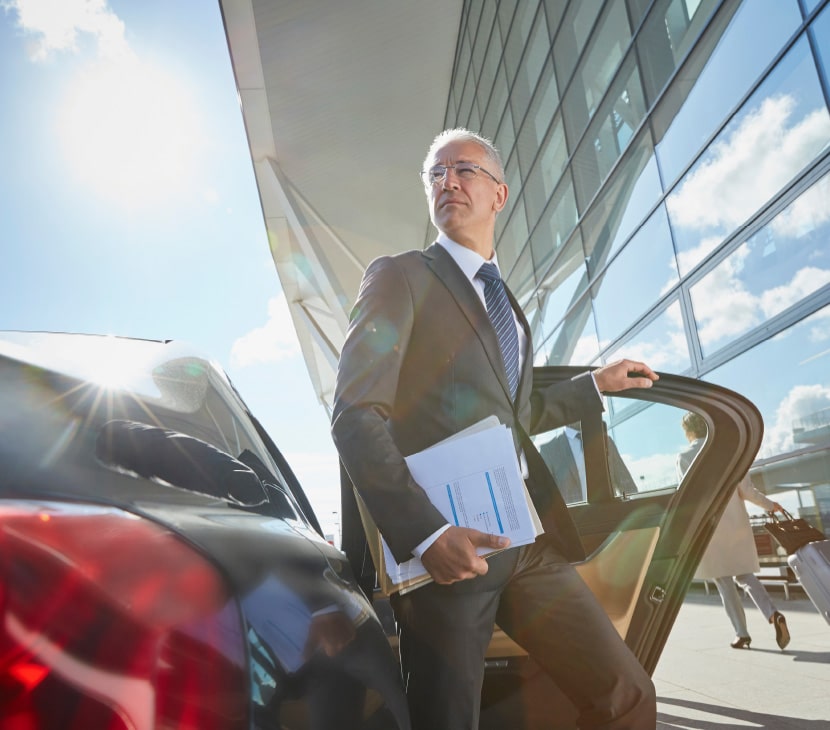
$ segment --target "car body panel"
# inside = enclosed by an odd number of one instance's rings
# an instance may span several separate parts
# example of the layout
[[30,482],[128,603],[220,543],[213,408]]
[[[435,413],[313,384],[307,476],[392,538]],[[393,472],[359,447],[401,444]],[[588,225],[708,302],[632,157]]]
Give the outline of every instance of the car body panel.
[[[163,636],[199,633],[191,624],[212,620],[224,627],[198,639],[206,662],[215,647],[233,653],[244,674],[243,693],[223,703],[247,719],[239,727],[323,728],[328,727],[407,727],[406,709],[396,661],[374,610],[356,584],[344,555],[324,540],[306,498],[284,458],[251,415],[223,372],[207,359],[180,344],[61,334],[0,333],[0,542],[39,556],[40,563],[67,567],[63,582],[89,584],[86,594],[112,607],[111,625],[139,626],[146,635],[159,636],[159,629],[130,602],[118,602],[117,580],[109,593],[96,590],[96,582],[76,575],[113,575],[123,565],[123,588],[131,595],[157,594],[154,605],[165,615],[199,606],[198,591],[186,590],[196,567],[178,575],[164,553],[185,555],[225,597],[219,608],[213,603]],[[14,641],[0,630],[0,645],[17,647],[0,655],[0,683],[25,707],[25,686],[8,678],[36,668],[43,680],[29,689],[66,696],[68,683],[51,682],[61,671],[40,648],[46,636],[63,636],[62,668],[77,662],[71,636],[54,624],[65,611],[58,594],[49,621],[38,613],[11,556],[0,562],[0,614],[28,618],[32,625]],[[176,727],[211,727],[198,713],[199,692],[186,687],[175,702],[194,710],[174,715]],[[84,686],[76,683],[72,702],[100,704]],[[126,727],[170,726],[170,716],[158,715]],[[39,727],[81,728],[66,717],[53,725],[41,716]],[[126,448],[116,448],[117,427],[126,425]],[[66,531],[64,540],[54,539],[57,523]],[[93,638],[94,620],[89,620],[84,633]],[[25,523],[27,540],[16,538]],[[94,665],[95,653],[83,655]],[[197,660],[187,665],[201,671]]]

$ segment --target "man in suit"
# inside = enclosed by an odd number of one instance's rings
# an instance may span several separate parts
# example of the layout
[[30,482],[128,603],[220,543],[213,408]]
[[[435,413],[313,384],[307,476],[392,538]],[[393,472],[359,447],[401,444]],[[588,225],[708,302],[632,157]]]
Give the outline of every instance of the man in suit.
[[[539,451],[552,474],[563,499],[569,504],[587,500],[587,487],[585,467],[585,454],[578,424],[567,426],[547,441],[539,446]],[[638,492],[636,484],[612,439],[606,435],[606,446],[610,481],[616,495],[632,494]]]
[[[401,659],[413,726],[417,730],[477,728],[485,653],[495,622],[530,653],[579,709],[581,728],[655,728],[656,702],[652,682],[614,629],[604,612],[569,562],[585,557],[579,537],[547,468],[527,435],[532,429],[548,430],[580,419],[586,409],[602,409],[600,393],[650,386],[657,376],[646,364],[623,360],[540,392],[532,392],[532,350],[528,323],[498,274],[494,245],[495,219],[509,195],[499,154],[488,140],[461,128],[438,134],[427,154],[422,173],[432,221],[440,235],[428,249],[375,259],[365,272],[339,363],[331,430],[343,464],[398,563],[418,555],[435,582],[391,599],[398,625]],[[531,545],[505,550],[484,560],[476,548],[505,548],[506,539],[447,523],[409,473],[403,457],[427,447],[492,414],[511,428],[526,482],[546,532]],[[507,317],[499,316],[505,295],[509,303]]]

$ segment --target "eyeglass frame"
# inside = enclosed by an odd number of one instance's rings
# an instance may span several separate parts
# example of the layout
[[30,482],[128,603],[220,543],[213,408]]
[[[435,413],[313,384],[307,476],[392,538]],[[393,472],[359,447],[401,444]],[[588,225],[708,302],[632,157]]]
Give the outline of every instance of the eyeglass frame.
[[[472,180],[476,177],[479,170],[483,172],[495,182],[499,185],[503,183],[494,175],[482,166],[476,163],[463,161],[450,165],[444,165],[438,164],[433,166],[429,169],[420,171],[420,175],[425,185],[435,185],[442,182],[446,179],[449,169],[455,170],[459,165],[467,166],[474,169],[475,174]],[[440,177],[434,180],[429,180],[430,173],[438,168],[443,168],[444,172]]]

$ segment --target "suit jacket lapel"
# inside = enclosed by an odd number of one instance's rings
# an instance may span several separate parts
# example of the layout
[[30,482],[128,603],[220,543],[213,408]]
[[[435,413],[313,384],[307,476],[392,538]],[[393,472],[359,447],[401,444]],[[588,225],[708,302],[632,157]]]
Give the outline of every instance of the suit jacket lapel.
[[[433,244],[423,252],[429,266],[446,287],[457,303],[459,308],[481,341],[492,367],[498,378],[507,397],[510,398],[509,384],[497,336],[484,306],[470,282],[446,250],[440,244]],[[520,381],[519,388],[527,387],[532,375],[532,364],[526,354]],[[530,341],[528,324],[515,299],[508,289],[508,296]]]

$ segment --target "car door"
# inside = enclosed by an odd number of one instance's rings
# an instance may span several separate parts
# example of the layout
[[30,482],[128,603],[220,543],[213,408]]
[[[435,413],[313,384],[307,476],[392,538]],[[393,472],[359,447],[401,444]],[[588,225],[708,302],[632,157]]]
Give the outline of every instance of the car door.
[[[757,453],[763,432],[763,422],[757,407],[739,394],[706,382],[663,373],[652,388],[631,390],[603,398],[605,409],[568,428],[532,434],[533,441],[553,473],[581,537],[588,558],[576,566],[647,671],[653,672],[701,556],[737,482],[747,471]],[[700,415],[708,426],[705,442],[684,474],[678,472],[678,454],[689,447],[680,419],[689,411]],[[534,370],[534,388],[542,388],[585,371],[581,367],[543,367]],[[583,460],[577,458],[581,441]]]
[[[697,565],[737,482],[746,473],[760,446],[764,425],[758,409],[742,395],[703,381],[662,373],[654,386],[603,397],[605,407],[572,426],[584,443],[584,487],[567,484],[568,474],[579,479],[580,463],[563,465],[569,446],[560,439],[567,427],[530,435],[542,458],[546,460],[565,498],[588,557],[576,565],[620,633],[648,672],[653,673]],[[487,654],[482,703],[481,728],[550,728],[552,716],[569,722],[567,700],[518,646],[496,626]],[[370,596],[377,583],[348,477],[341,468],[343,547],[364,590]],[[684,474],[677,474],[677,455],[689,447],[680,419],[689,411],[701,415],[708,429],[704,443]],[[540,389],[586,371],[582,367],[543,367],[534,369],[534,387]],[[387,599],[374,590],[376,611],[384,618],[390,640],[395,645],[394,625]]]

